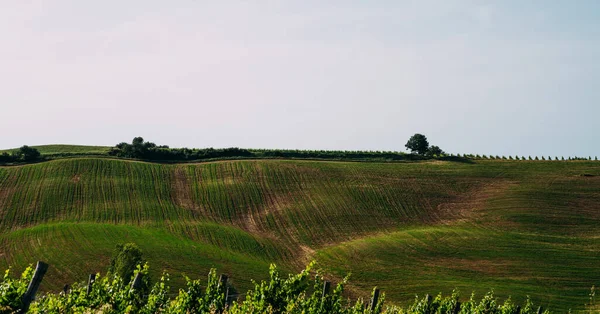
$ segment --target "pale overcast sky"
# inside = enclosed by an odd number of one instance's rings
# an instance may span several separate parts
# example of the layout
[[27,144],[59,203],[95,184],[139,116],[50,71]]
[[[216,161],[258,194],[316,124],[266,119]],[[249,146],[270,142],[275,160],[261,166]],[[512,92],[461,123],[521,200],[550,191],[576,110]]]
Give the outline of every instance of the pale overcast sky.
[[230,147],[371,150],[403,150],[409,136],[419,131],[448,152],[508,155],[599,155],[600,81],[600,1],[508,1],[424,0],[400,1],[250,1],[150,0],[54,1],[5,0],[0,2],[0,148],[56,143],[111,145],[137,136],[174,147]]

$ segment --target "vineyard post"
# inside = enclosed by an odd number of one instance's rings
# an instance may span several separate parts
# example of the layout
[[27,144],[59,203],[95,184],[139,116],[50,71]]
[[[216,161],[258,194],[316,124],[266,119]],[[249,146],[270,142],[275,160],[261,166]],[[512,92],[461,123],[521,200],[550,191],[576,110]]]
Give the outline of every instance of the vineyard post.
[[519,305],[517,305],[516,310],[516,314],[520,314],[521,312],[521,306]]
[[34,299],[37,291],[46,272],[47,272],[49,265],[41,261],[38,261],[36,267],[35,271],[26,291],[22,299],[22,311],[23,313],[27,312],[31,303]]
[[542,314],[543,313],[543,309],[542,306],[539,306],[537,312],[537,314]]
[[427,294],[425,300],[426,298],[426,307],[427,311],[430,311],[431,307],[432,299],[433,299],[431,295]]
[[377,304],[379,297],[380,290],[377,288],[375,288],[373,294],[373,295],[370,306],[370,310],[373,311],[374,311],[377,305]]
[[66,283],[63,287],[63,294],[65,294],[65,295],[69,293],[69,285],[67,284]]
[[461,302],[459,301],[457,301],[453,310],[453,314],[458,314],[460,311],[461,306]]
[[142,273],[140,272],[138,272],[133,280],[131,285],[131,289],[136,289],[136,290],[140,288],[142,283]]
[[225,287],[227,283],[228,279],[228,276],[224,274],[221,274],[219,279],[221,286],[221,287]]
[[92,289],[92,286],[95,280],[96,276],[95,274],[90,274],[88,278],[87,292],[86,290],[87,295],[89,295]]
[[322,294],[322,296],[324,299],[329,292],[331,284],[329,281],[324,281],[323,289]]
[[229,287],[227,286],[228,276],[224,274],[221,274],[219,279],[221,287],[222,290],[223,288],[225,295],[225,305],[227,305],[230,303],[228,302],[229,296]]

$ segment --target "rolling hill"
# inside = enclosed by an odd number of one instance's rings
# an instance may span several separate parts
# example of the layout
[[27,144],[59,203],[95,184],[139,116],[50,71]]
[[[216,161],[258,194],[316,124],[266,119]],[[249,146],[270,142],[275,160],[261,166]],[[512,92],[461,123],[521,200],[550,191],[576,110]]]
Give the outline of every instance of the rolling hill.
[[241,292],[249,285],[249,279],[263,279],[270,262],[275,262],[285,270],[295,271],[315,258],[333,280],[352,272],[351,292],[365,297],[374,285],[386,291],[388,301],[402,303],[414,300],[414,294],[448,292],[457,287],[466,298],[474,290],[479,296],[493,288],[497,295],[521,301],[528,295],[537,303],[559,310],[582,308],[591,287],[600,284],[600,163],[592,161],[481,161],[466,163],[440,161],[391,163],[282,160],[227,161],[193,164],[159,164],[103,158],[70,158],[20,166],[0,167],[0,270],[12,266],[18,270],[37,260],[44,260],[52,265],[43,285],[46,290],[58,290],[66,283],[85,279],[88,273],[105,270],[115,243],[135,242],[143,249],[156,276],[165,268],[171,273],[175,284],[183,282],[180,273],[193,277],[203,276],[211,266],[229,274]]

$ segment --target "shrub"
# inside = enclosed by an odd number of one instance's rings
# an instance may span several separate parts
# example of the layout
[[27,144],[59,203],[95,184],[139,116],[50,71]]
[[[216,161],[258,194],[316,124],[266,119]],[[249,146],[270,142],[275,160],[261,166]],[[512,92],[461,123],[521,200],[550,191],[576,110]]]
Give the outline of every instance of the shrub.
[[36,149],[25,145],[18,149],[20,150],[19,151],[20,159],[27,162],[34,161],[40,158],[41,156],[40,152]]
[[118,244],[115,249],[108,269],[109,274],[118,276],[123,279],[124,283],[128,284],[138,266],[145,264],[144,263],[143,254],[140,248],[134,243],[127,243],[125,244]]

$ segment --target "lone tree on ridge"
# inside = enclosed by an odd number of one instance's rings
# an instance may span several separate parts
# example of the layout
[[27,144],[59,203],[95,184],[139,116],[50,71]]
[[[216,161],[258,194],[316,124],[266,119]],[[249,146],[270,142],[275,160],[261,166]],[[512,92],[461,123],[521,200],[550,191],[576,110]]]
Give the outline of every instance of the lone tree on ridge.
[[429,143],[425,135],[424,135],[417,133],[412,136],[408,141],[405,146],[407,149],[411,150],[412,153],[415,153],[419,155],[425,155],[427,152],[429,147]]

